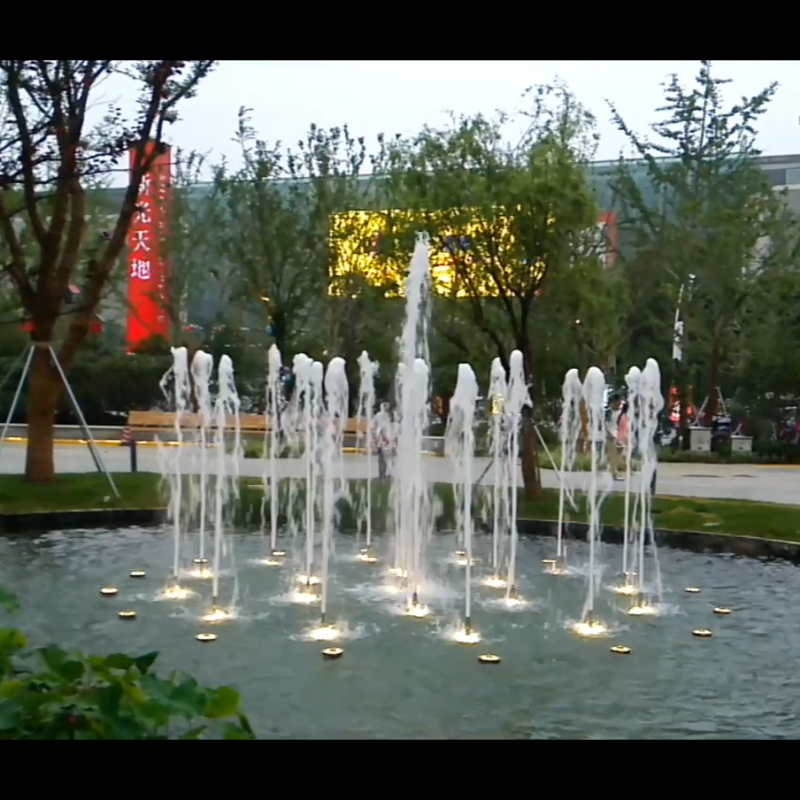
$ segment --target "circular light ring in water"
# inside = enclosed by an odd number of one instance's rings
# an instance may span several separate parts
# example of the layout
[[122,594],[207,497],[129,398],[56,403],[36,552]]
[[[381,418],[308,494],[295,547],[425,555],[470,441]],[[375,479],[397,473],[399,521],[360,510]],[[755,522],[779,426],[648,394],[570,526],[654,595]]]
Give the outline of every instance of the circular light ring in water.
[[136,619],[137,615],[135,611],[131,610],[124,610],[119,612],[118,613],[118,618],[125,620],[131,620]]
[[692,631],[692,635],[698,638],[712,638],[712,632],[708,629],[696,629]]
[[623,645],[615,645],[610,648],[610,653],[617,654],[626,655],[631,653],[631,648]]
[[690,586],[685,588],[685,592],[691,594],[698,594],[701,592],[700,588],[694,586]]
[[118,593],[118,588],[114,587],[107,586],[100,589],[100,594],[104,596],[116,596]]
[[724,607],[714,607],[713,613],[717,615],[729,615],[732,613],[730,608]]
[[339,658],[343,655],[344,651],[342,648],[336,647],[328,648],[321,651],[324,659],[329,660],[334,660]]
[[195,636],[196,640],[202,643],[208,643],[216,641],[219,637],[215,634],[211,633],[200,633]]
[[193,563],[197,565],[204,565],[208,563],[208,559],[204,558],[193,558]]
[[140,579],[146,577],[146,570],[132,570],[129,574],[130,577]]
[[493,665],[501,663],[502,659],[498,656],[493,654],[483,654],[479,655],[477,659],[479,663],[484,664],[491,664]]

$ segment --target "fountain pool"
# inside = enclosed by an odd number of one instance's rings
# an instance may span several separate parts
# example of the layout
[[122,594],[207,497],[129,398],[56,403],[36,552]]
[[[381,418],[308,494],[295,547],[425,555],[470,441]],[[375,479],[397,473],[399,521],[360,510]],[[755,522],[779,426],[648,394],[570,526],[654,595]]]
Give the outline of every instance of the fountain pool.
[[[631,619],[626,613],[630,600],[608,591],[611,575],[601,579],[595,607],[615,632],[606,639],[580,639],[568,627],[582,614],[583,580],[545,575],[541,561],[552,552],[552,540],[520,537],[517,558],[518,588],[530,604],[513,612],[499,605],[505,593],[479,585],[491,568],[492,536],[476,535],[474,547],[473,624],[483,641],[475,647],[454,643],[446,634],[459,626],[464,606],[464,569],[452,563],[455,536],[437,534],[429,545],[428,578],[435,586],[425,594],[434,614],[420,621],[393,613],[404,597],[385,594],[382,566],[356,562],[356,538],[337,533],[331,570],[332,618],[346,624],[350,634],[335,643],[346,651],[341,659],[326,662],[319,653],[328,644],[303,640],[303,631],[318,622],[319,608],[282,603],[293,575],[290,538],[279,539],[288,552],[286,567],[267,569],[251,562],[263,555],[263,540],[258,534],[232,534],[242,591],[237,620],[211,627],[197,620],[209,607],[211,586],[194,581],[198,595],[183,602],[154,601],[172,559],[172,529],[132,529],[0,538],[0,583],[19,594],[23,609],[14,618],[36,645],[50,642],[91,652],[161,652],[161,669],[183,669],[209,685],[230,684],[243,694],[243,705],[260,737],[309,738],[797,738],[800,732],[793,701],[800,682],[795,666],[800,656],[800,619],[792,607],[800,587],[800,571],[788,564],[666,550],[660,556],[667,612],[656,618]],[[578,568],[588,560],[588,545],[574,541],[570,549],[570,566]],[[604,563],[620,564],[621,547],[602,545]],[[376,537],[373,547],[384,565],[390,562],[386,538]],[[194,634],[211,629],[220,636],[214,644],[198,644]],[[482,653],[497,653],[503,662],[490,668],[476,661]],[[121,590],[115,598],[100,597],[99,587],[110,583]],[[118,610],[136,609],[136,621],[119,621]],[[130,569],[146,569],[146,580],[128,579]],[[712,639],[693,638],[695,628],[710,628]],[[631,647],[630,655],[611,654],[613,644]],[[732,608],[729,616],[713,615],[714,605]],[[701,594],[686,594],[682,589],[693,584],[702,588]],[[302,551],[298,545],[296,568],[302,568]]]

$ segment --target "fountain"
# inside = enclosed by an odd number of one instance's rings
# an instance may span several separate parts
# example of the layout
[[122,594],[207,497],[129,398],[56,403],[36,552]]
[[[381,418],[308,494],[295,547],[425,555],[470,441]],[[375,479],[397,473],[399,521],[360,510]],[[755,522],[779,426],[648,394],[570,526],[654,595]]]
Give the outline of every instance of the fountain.
[[334,515],[337,496],[334,491],[337,475],[342,458],[343,438],[348,412],[348,386],[344,359],[335,356],[329,363],[324,380],[325,396],[325,416],[324,423],[321,427],[321,477],[323,482],[322,501],[322,562],[321,585],[321,613],[320,624],[312,633],[312,638],[323,641],[331,641],[334,637],[330,632],[336,633],[335,627],[327,624],[330,555],[334,532]]
[[[270,556],[269,560],[272,564],[280,563],[277,553],[278,504],[278,493],[277,460],[279,456],[280,438],[280,426],[282,406],[282,396],[280,379],[282,363],[281,353],[274,343],[268,350],[267,395],[267,424],[265,432],[265,439],[269,435],[269,459],[270,517]],[[265,491],[267,483],[265,475],[264,484]]]
[[[218,368],[218,392],[214,407],[216,463],[216,474],[214,498],[214,543],[211,611],[201,618],[207,622],[216,622],[226,620],[235,614],[232,610],[225,611],[219,604],[219,587],[224,531],[224,509],[231,498],[237,498],[239,490],[239,464],[242,453],[239,399],[235,384],[233,364],[229,356],[225,354],[220,357]],[[226,431],[233,429],[234,444],[229,467],[226,449]],[[236,597],[235,587],[231,608],[235,607]]]
[[625,444],[625,455],[626,465],[624,499],[623,543],[622,558],[622,583],[611,588],[613,591],[622,595],[634,595],[637,590],[634,581],[635,573],[629,563],[629,545],[636,526],[632,524],[636,511],[631,509],[632,486],[632,462],[640,426],[640,402],[639,389],[641,373],[638,367],[632,366],[626,375],[625,380],[628,390],[628,433]]
[[506,373],[500,358],[496,356],[491,366],[489,395],[491,404],[492,420],[490,432],[490,448],[492,455],[492,473],[493,477],[492,494],[492,574],[483,583],[492,588],[505,588],[507,584],[500,574],[501,568],[501,546],[505,541],[505,533],[508,529],[508,521],[510,505],[509,488],[509,477],[511,469],[516,469],[516,464],[509,465],[506,428],[505,399],[508,392]]
[[565,521],[565,500],[569,491],[567,475],[572,474],[577,454],[577,446],[581,431],[580,405],[582,400],[583,388],[577,369],[571,369],[566,373],[562,388],[562,408],[560,428],[561,457],[559,474],[559,504],[557,526],[557,547],[556,558],[548,563],[548,573],[555,575],[566,575],[566,551],[563,542],[563,532]]
[[422,448],[423,437],[428,421],[429,369],[427,362],[427,318],[430,283],[427,237],[418,236],[406,282],[406,316],[400,341],[400,356],[395,383],[397,405],[395,431],[397,452],[395,473],[391,482],[395,524],[395,565],[392,572],[405,581],[408,596],[406,609],[409,616],[420,618],[429,614],[429,607],[418,601],[423,579],[423,553],[428,534],[430,502],[428,494],[428,483],[424,476]]
[[530,406],[531,402],[525,377],[523,356],[520,350],[513,350],[509,358],[509,367],[508,398],[506,406],[509,424],[507,435],[507,446],[511,475],[511,517],[510,521],[511,531],[511,540],[507,582],[506,602],[510,604],[519,601],[516,585],[516,558],[519,535],[517,521],[519,461],[520,456],[519,435],[522,414],[524,406]]
[[[360,373],[359,400],[357,416],[357,427],[359,443],[366,453],[367,468],[366,489],[365,528],[365,547],[358,555],[359,560],[366,563],[376,563],[376,558],[371,550],[372,538],[372,486],[373,472],[372,443],[375,436],[373,413],[375,405],[375,379],[378,369],[378,363],[371,361],[367,352],[363,350],[358,359]],[[359,523],[359,534],[361,528]]]
[[[191,592],[179,584],[181,535],[181,530],[184,523],[183,506],[183,472],[182,467],[184,443],[183,429],[184,417],[190,407],[191,391],[189,376],[188,352],[186,347],[171,347],[173,364],[160,381],[161,390],[167,400],[173,400],[175,408],[174,425],[176,440],[173,457],[170,461],[163,446],[159,442],[159,448],[163,460],[168,466],[161,469],[168,474],[171,486],[170,508],[173,530],[173,559],[170,585],[164,591],[164,596],[169,599],[185,599]],[[172,379],[172,393],[168,389],[168,381]]]
[[307,370],[304,383],[304,422],[305,431],[304,444],[306,475],[305,510],[306,545],[305,556],[305,572],[298,576],[298,581],[305,587],[295,598],[300,602],[314,602],[318,599],[313,588],[319,586],[320,578],[314,574],[315,560],[315,529],[317,522],[318,495],[321,476],[320,449],[320,437],[323,412],[323,367],[321,362],[308,360],[302,366],[303,371]]
[[445,437],[451,441],[448,451],[454,458],[456,480],[461,489],[463,508],[456,510],[463,529],[463,538],[465,549],[465,608],[463,628],[457,631],[455,635],[456,641],[466,644],[477,644],[481,637],[472,629],[471,602],[471,592],[473,553],[473,525],[472,506],[474,442],[474,424],[475,408],[479,393],[477,380],[474,372],[468,364],[459,364],[456,386],[451,402],[449,419]]
[[600,518],[599,507],[598,474],[605,455],[606,437],[605,414],[605,377],[598,367],[589,367],[583,384],[583,398],[587,413],[587,430],[590,442],[591,456],[591,468],[587,498],[589,520],[587,534],[589,546],[588,591],[582,614],[582,619],[575,626],[575,631],[581,636],[601,636],[607,633],[607,627],[595,618],[594,605],[596,597],[596,546],[600,538]]
[[213,369],[213,357],[201,350],[197,350],[192,360],[191,371],[198,411],[200,474],[199,505],[199,552],[193,563],[198,567],[192,572],[193,576],[202,578],[211,576],[206,568],[207,560],[205,556],[205,536],[208,513],[207,509],[208,489],[208,448],[212,424],[212,408],[210,382]]
[[[639,489],[639,531],[637,552],[638,560],[637,590],[633,604],[628,613],[632,616],[652,616],[657,614],[662,598],[662,591],[656,544],[652,524],[652,514],[650,489],[657,464],[657,457],[654,440],[658,424],[658,416],[664,405],[663,397],[661,393],[661,377],[658,363],[650,357],[639,377],[637,397],[638,410],[637,419],[637,437],[641,461]],[[656,598],[656,604],[647,591],[645,581],[645,555],[648,542],[653,556],[654,568],[654,591]]]

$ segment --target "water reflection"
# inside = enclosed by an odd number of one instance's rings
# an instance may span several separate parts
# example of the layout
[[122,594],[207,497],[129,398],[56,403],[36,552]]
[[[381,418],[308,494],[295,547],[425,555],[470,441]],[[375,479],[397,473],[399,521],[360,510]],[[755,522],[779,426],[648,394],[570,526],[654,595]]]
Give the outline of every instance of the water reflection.
[[[496,592],[480,583],[489,575],[476,566],[474,624],[484,640],[478,649],[451,644],[440,633],[458,623],[463,603],[463,570],[447,562],[456,545],[451,537],[438,537],[432,548],[436,562],[432,577],[438,590],[428,595],[434,614],[421,621],[395,614],[397,598],[379,590],[386,577],[380,569],[369,575],[354,559],[341,558],[333,567],[331,621],[365,633],[347,642],[345,657],[332,663],[322,660],[319,646],[304,640],[303,632],[318,619],[318,609],[269,601],[292,590],[292,568],[267,570],[249,562],[261,554],[264,542],[255,534],[235,537],[244,597],[239,620],[215,628],[219,641],[204,647],[193,638],[203,627],[196,619],[210,603],[209,587],[197,582],[198,597],[174,603],[155,603],[152,598],[169,574],[172,542],[166,531],[134,530],[0,537],[0,583],[21,596],[22,610],[12,621],[29,631],[36,645],[53,642],[93,652],[160,650],[161,669],[183,668],[209,684],[230,683],[242,692],[244,705],[261,735],[294,738],[471,738],[797,738],[800,724],[785,703],[800,687],[795,665],[800,657],[800,617],[792,610],[800,585],[800,571],[788,564],[663,550],[660,558],[670,613],[654,618],[629,618],[630,600],[601,590],[597,612],[619,633],[596,641],[577,638],[567,627],[579,617],[584,591],[584,577],[551,578],[542,574],[541,560],[550,552],[552,541],[531,539],[519,543],[520,589],[531,607],[511,614],[496,602]],[[480,648],[502,655],[502,664],[489,668],[476,663]],[[490,569],[490,537],[478,537],[475,554]],[[577,567],[587,559],[585,546],[575,543],[570,558]],[[358,552],[354,540],[340,536],[336,553]],[[137,624],[127,624],[115,615],[121,608],[137,610]],[[617,547],[606,545],[602,553],[604,563],[619,564]],[[634,652],[622,658],[608,653],[611,644],[626,644]],[[109,584],[120,588],[117,598],[101,598],[98,588]],[[708,627],[714,634],[710,640],[693,639],[691,630]],[[735,609],[728,617],[713,614],[715,605]],[[133,568],[147,570],[145,580],[127,577]],[[685,594],[685,586],[702,586],[702,594]],[[376,554],[383,558],[382,541],[375,540]]]

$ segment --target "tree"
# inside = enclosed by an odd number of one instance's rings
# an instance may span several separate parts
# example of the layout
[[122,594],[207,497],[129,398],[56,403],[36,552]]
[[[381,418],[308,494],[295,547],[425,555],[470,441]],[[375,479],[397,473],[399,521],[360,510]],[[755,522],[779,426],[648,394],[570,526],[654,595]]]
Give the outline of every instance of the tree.
[[[583,372],[590,366],[596,365],[606,369],[615,366],[620,356],[628,355],[623,349],[629,337],[628,320],[631,302],[631,291],[627,275],[620,265],[608,265],[604,259],[590,255],[578,259],[571,270],[553,275],[541,300],[543,316],[547,315],[549,330],[540,332],[540,336],[565,339],[569,356],[568,363],[559,363],[559,376],[563,379],[564,372],[575,365]],[[560,400],[561,388],[560,382],[553,390]],[[579,364],[575,362],[574,354],[580,352]]]
[[312,125],[305,141],[300,142],[296,151],[285,149],[279,143],[272,145],[258,138],[250,123],[249,109],[241,108],[236,139],[241,150],[244,166],[231,174],[224,163],[216,169],[214,184],[225,221],[219,241],[220,261],[238,277],[237,295],[248,302],[266,324],[282,354],[310,327],[315,328],[322,339],[328,291],[331,281],[331,217],[336,211],[348,209],[347,197],[351,194],[365,157],[363,140],[353,141],[346,128],[333,128],[329,132]]
[[685,89],[674,74],[665,85],[665,105],[657,110],[665,117],[651,127],[659,139],[653,142],[632,132],[612,105],[613,119],[641,156],[650,192],[637,183],[634,166],[622,163],[612,183],[624,210],[621,225],[628,237],[628,255],[654,271],[667,298],[653,299],[663,339],[671,343],[674,311],[677,304],[683,324],[683,359],[676,365],[676,379],[682,390],[682,414],[686,414],[686,388],[692,363],[706,370],[707,417],[713,418],[718,408],[718,392],[725,374],[734,364],[733,354],[741,347],[743,330],[753,309],[754,287],[759,278],[783,257],[783,248],[774,247],[784,218],[782,204],[753,159],[758,155],[755,124],[778,88],[774,83],[756,95],[724,108],[721,87],[730,81],[713,78],[709,61],[703,61],[692,89]]
[[[521,350],[531,390],[535,394],[537,363],[542,357],[531,335],[533,318],[549,275],[570,269],[580,253],[587,231],[596,228],[597,210],[586,167],[593,150],[592,119],[563,85],[538,87],[532,94],[532,110],[527,114],[529,126],[521,141],[513,146],[504,142],[506,115],[490,120],[482,116],[453,118],[449,127],[439,130],[427,128],[410,140],[400,138],[388,145],[387,170],[393,208],[408,209],[407,213],[387,213],[386,223],[404,243],[407,251],[414,233],[422,229],[430,235],[434,263],[432,269],[436,290],[448,311],[436,324],[442,334],[468,354],[472,348],[469,338],[449,323],[460,318],[470,321],[470,336],[479,333],[507,366],[510,349]],[[523,426],[523,474],[527,493],[533,497],[541,490],[532,417],[525,416]]]
[[[124,248],[128,229],[136,211],[140,183],[163,146],[166,127],[175,121],[180,103],[193,96],[199,83],[213,69],[213,61],[0,61],[0,83],[5,115],[0,124],[0,231],[10,253],[2,268],[16,290],[21,306],[32,322],[31,339],[35,349],[31,366],[27,412],[28,430],[26,478],[40,484],[54,478],[53,429],[55,411],[63,389],[48,353],[68,288],[77,271],[83,251],[88,259],[79,305],[60,344],[58,358],[67,372],[88,334],[94,312]],[[131,147],[134,155],[125,193],[111,229],[91,243],[86,240],[87,181],[109,174]],[[139,112],[135,120],[127,121],[118,107],[110,104],[102,123],[90,130],[86,113],[97,102],[102,80],[113,74],[128,78],[139,86]],[[28,257],[20,242],[18,220],[23,219],[35,242],[35,255]]]

